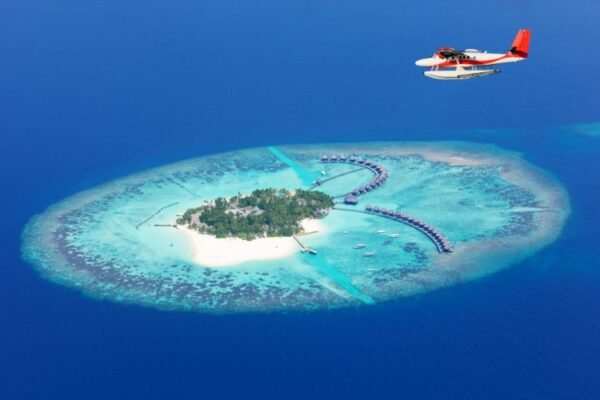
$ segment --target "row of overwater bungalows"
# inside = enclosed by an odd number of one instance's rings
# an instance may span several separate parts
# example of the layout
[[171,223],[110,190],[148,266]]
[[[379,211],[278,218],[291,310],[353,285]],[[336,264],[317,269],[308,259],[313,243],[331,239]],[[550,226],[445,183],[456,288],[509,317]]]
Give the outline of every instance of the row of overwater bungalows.
[[365,208],[365,212],[386,217],[409,225],[419,230],[428,236],[436,245],[440,252],[449,253],[453,252],[453,247],[446,237],[434,227],[425,222],[398,211],[367,205]]
[[321,158],[321,162],[330,163],[338,163],[336,162],[353,164],[362,166],[374,172],[374,178],[367,184],[358,188],[354,189],[351,193],[352,196],[358,196],[370,192],[383,184],[388,178],[388,171],[381,165],[367,159],[351,156],[339,155],[341,156],[334,155],[330,156],[324,155]]

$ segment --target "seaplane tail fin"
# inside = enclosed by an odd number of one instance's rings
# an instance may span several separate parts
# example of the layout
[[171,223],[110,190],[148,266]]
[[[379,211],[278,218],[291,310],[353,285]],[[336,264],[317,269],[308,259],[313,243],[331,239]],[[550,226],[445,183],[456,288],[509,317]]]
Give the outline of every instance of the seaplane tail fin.
[[520,29],[515,38],[509,51],[509,54],[519,57],[526,58],[528,57],[531,32],[529,29]]

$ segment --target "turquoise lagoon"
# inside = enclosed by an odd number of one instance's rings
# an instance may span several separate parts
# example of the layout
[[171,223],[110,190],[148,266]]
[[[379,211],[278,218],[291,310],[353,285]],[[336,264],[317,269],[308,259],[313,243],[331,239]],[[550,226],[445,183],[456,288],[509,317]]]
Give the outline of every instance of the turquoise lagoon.
[[[243,150],[192,159],[137,173],[73,195],[31,218],[22,235],[22,256],[47,279],[76,289],[92,297],[173,310],[190,310],[213,313],[334,308],[371,304],[422,293],[485,276],[530,256],[557,238],[570,211],[567,192],[551,175],[524,160],[521,155],[494,146],[462,142],[376,142],[282,146]],[[335,175],[356,168],[346,164],[322,164],[319,158],[324,154],[351,154],[371,159],[386,167],[390,177],[384,185],[361,197],[358,206],[339,205],[323,221],[326,234],[301,236],[306,245],[319,250],[317,255],[298,253],[281,259],[215,268],[198,265],[192,259],[189,241],[172,226],[178,214],[207,200],[268,187],[307,188],[318,177]],[[419,218],[438,228],[454,246],[454,253],[442,255],[427,237],[410,226],[376,216],[347,210],[363,210],[367,204],[398,210]],[[325,183],[318,189],[333,195],[339,195],[368,182],[372,176],[366,169]],[[356,243],[365,243],[365,250],[353,249]],[[363,252],[375,252],[375,257],[364,257]]]

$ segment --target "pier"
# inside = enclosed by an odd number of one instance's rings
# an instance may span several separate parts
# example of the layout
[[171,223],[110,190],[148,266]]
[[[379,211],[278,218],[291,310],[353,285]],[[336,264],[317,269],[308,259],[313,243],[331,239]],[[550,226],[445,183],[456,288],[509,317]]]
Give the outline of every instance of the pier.
[[174,202],[167,205],[158,209],[158,210],[148,217],[139,223],[135,226],[136,230],[140,230],[138,229],[144,224],[149,221],[157,215],[163,210],[173,206],[179,204],[178,202]]
[[449,241],[438,229],[419,219],[398,211],[367,205],[364,212],[366,213],[383,217],[406,224],[424,233],[436,246],[440,253],[449,253],[453,252],[453,247]]
[[379,216],[399,222],[412,227],[423,233],[425,235],[433,242],[440,253],[453,253],[453,247],[449,240],[438,229],[419,219],[411,216],[407,214],[389,209],[382,208],[375,206],[367,205],[364,210],[345,208],[334,208],[334,210],[360,213]]
[[297,243],[298,243],[301,248],[301,252],[306,252],[315,255],[317,254],[317,251],[311,248],[304,245],[295,234],[292,236]]
[[[345,163],[360,166],[361,168],[336,175],[324,180],[317,180],[312,189],[330,180],[361,170],[362,168],[370,170],[374,174],[374,178],[367,184],[357,188],[350,192],[334,197],[345,197],[344,203],[350,205],[357,205],[359,196],[371,192],[383,184],[388,179],[388,172],[386,168],[379,164],[370,160],[353,156],[337,155],[323,155],[320,162],[327,163]],[[337,210],[356,212],[369,214],[387,218],[410,226],[418,230],[427,236],[436,246],[440,253],[449,253],[453,252],[453,247],[447,238],[438,230],[424,221],[403,213],[388,209],[367,205],[364,210],[360,210],[344,208],[333,208]]]
[[362,168],[358,168],[348,171],[323,179],[317,179],[315,182],[308,190],[312,190],[317,187],[327,182],[338,178],[347,175],[361,171],[365,169],[365,168],[360,167]]
[[[321,163],[342,163],[359,166],[359,168],[322,180],[317,180],[311,189],[320,185],[330,180],[365,169],[371,171],[374,175],[372,180],[367,184],[348,192],[334,197],[341,197],[352,196],[357,199],[361,195],[368,193],[382,185],[388,178],[388,172],[386,168],[379,164],[370,160],[362,158],[358,158],[354,156],[336,155],[328,156],[324,154],[321,158]],[[356,204],[358,200],[352,203]]]

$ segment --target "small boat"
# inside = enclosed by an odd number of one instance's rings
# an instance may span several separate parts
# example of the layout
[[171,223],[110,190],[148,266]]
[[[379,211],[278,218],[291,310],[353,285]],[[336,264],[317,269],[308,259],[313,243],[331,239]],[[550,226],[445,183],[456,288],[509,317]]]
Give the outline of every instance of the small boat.
[[390,240],[385,240],[382,244],[384,245],[388,245],[392,243],[392,241]]
[[396,233],[397,234],[393,234],[389,236],[392,238],[398,238],[400,235]]
[[366,245],[361,243],[357,244],[354,247],[354,249],[361,249],[366,247]]
[[362,255],[365,257],[372,257],[376,254],[373,252],[367,252]]
[[375,268],[368,268],[367,271],[375,271]]
[[322,170],[321,173],[321,175],[326,175],[327,174],[326,171]]
[[310,253],[310,254],[315,255],[319,253],[315,250],[311,248],[311,249],[306,250]]
[[380,234],[387,232],[385,230],[381,229],[376,232]]

